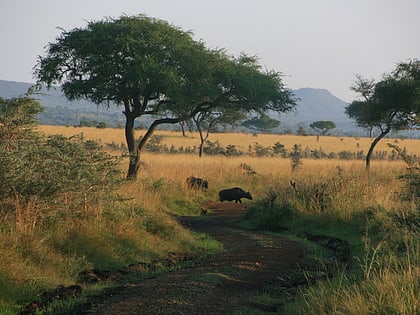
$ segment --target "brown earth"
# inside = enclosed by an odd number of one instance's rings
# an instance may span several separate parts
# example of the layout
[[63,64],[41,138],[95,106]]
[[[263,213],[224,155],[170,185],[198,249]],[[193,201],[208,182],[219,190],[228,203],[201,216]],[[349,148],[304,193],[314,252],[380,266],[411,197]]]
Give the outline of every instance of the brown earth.
[[275,279],[287,275],[288,271],[296,265],[303,255],[303,247],[296,242],[285,238],[268,235],[257,231],[249,231],[238,228],[235,223],[245,212],[245,204],[210,202],[205,206],[210,212],[204,217],[183,217],[179,219],[181,223],[192,230],[208,234],[223,244],[224,250],[217,254],[209,256],[188,267],[175,271],[138,283],[126,286],[124,289],[109,295],[85,313],[90,314],[126,315],[135,314],[186,314],[190,315],[199,314],[246,314],[251,309],[259,308],[259,311],[276,312],[279,308],[265,310],[253,303],[251,297],[261,294],[265,286]]

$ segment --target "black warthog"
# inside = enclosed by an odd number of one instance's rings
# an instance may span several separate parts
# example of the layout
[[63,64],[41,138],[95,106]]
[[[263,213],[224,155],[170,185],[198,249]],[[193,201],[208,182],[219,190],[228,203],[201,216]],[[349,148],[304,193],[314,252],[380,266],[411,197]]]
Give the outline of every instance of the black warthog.
[[208,181],[201,178],[198,178],[191,176],[186,179],[186,180],[188,188],[193,189],[191,188],[200,189],[208,189]]
[[231,201],[235,200],[235,203],[240,202],[238,203],[242,203],[241,198],[246,198],[252,200],[252,196],[251,196],[250,192],[247,192],[242,189],[238,187],[233,188],[221,190],[219,193],[219,197],[221,202],[225,201],[223,200]]

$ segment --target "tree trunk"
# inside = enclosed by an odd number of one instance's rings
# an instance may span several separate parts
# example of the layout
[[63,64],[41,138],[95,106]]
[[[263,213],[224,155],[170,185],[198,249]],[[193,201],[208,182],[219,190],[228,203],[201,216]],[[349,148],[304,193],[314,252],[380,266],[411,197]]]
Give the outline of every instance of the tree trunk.
[[208,129],[205,135],[204,136],[203,131],[200,126],[199,123],[196,122],[197,128],[200,138],[199,155],[199,157],[202,157],[204,148],[204,144],[207,139],[208,139],[210,130]]
[[[173,123],[178,123],[184,119],[180,118],[165,118],[163,119],[159,119],[154,121],[149,127],[147,131],[144,135],[139,142],[137,147],[133,150],[134,154],[132,156],[130,150],[130,160],[129,171],[127,175],[127,179],[136,179],[137,177],[140,166],[140,154],[143,148],[148,140],[152,136],[154,131],[158,125],[166,123],[175,124]],[[134,140],[134,134],[133,137]],[[126,133],[127,135],[127,130]]]
[[366,157],[366,170],[369,171],[370,171],[370,164],[371,156],[375,147],[380,140],[390,132],[391,128],[389,127],[388,127],[384,130],[383,130],[377,138],[375,138],[370,147]]
[[179,124],[181,128],[182,136],[185,137],[186,137],[185,129],[184,124],[184,122],[179,122]]
[[199,147],[199,157],[202,157],[203,153],[203,150],[204,142],[201,140]]
[[198,125],[198,129],[197,127],[199,133],[200,139],[199,153],[199,157],[202,157],[204,144],[205,139],[204,139],[201,128],[200,129]]
[[135,179],[136,177],[138,167],[139,163],[139,153],[137,148],[136,147],[134,131],[134,124],[135,118],[128,115],[126,115],[125,133],[126,141],[128,147],[129,155],[129,165],[127,175],[127,179]]

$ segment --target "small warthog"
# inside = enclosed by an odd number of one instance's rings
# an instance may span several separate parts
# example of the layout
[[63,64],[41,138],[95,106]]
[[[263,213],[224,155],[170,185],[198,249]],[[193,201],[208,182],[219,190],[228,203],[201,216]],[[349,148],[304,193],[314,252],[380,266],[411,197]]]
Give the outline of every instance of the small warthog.
[[235,203],[240,202],[238,203],[242,203],[241,198],[246,198],[252,200],[252,196],[251,196],[250,192],[247,192],[242,189],[238,187],[233,188],[221,190],[219,193],[219,197],[221,202],[225,201],[223,200],[231,201],[235,200]]
[[191,176],[186,179],[186,180],[188,188],[193,189],[191,188],[200,189],[208,189],[208,181],[201,178],[198,178]]

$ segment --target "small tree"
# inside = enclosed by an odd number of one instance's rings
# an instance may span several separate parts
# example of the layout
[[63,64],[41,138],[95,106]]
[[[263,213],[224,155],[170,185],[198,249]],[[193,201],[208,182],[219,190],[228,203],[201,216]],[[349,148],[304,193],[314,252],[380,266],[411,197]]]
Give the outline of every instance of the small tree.
[[270,118],[268,115],[264,114],[259,115],[261,116],[256,116],[242,123],[242,126],[252,129],[253,129],[260,132],[267,133],[272,129],[279,127],[280,123],[280,121]]
[[334,122],[332,121],[316,121],[312,123],[311,122],[310,127],[315,130],[319,133],[324,136],[331,130],[336,128],[336,126]]
[[25,148],[20,142],[24,140],[29,141],[35,136],[33,129],[36,123],[36,116],[43,110],[40,104],[31,97],[29,92],[28,94],[22,97],[10,99],[4,99],[0,97],[0,143],[5,146],[1,148],[7,152],[10,150],[19,150]]
[[406,174],[399,176],[399,179],[404,180],[406,184],[407,196],[410,201],[411,209],[414,212],[418,207],[418,202],[416,205],[416,201],[420,196],[420,160],[418,156],[408,154],[398,146],[390,143],[388,143],[388,146],[395,150],[402,159],[407,165]]
[[296,143],[293,147],[292,151],[290,154],[291,163],[291,167],[292,171],[296,171],[303,165],[302,156],[302,152],[301,145],[297,144]]
[[199,157],[203,155],[204,144],[208,139],[211,131],[214,131],[217,125],[227,125],[225,124],[235,125],[237,121],[241,120],[246,116],[240,111],[234,111],[224,108],[220,108],[219,110],[215,109],[211,111],[205,112],[207,111],[199,112],[193,116],[192,120],[199,134],[200,139],[199,152]]
[[366,156],[366,169],[370,170],[370,162],[373,151],[378,142],[384,137],[393,129],[398,130],[415,128],[420,125],[419,117],[420,113],[420,61],[413,60],[406,63],[399,63],[394,71],[390,74],[384,75],[381,81],[377,82],[363,80],[359,77],[352,89],[361,94],[362,99],[354,101],[346,107],[346,114],[351,118],[355,120],[358,126],[363,127],[373,127],[379,129],[380,133],[373,141]]

